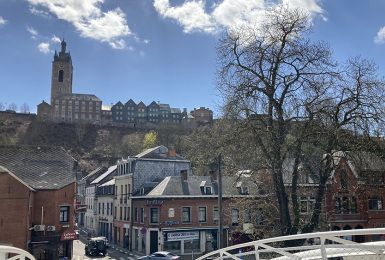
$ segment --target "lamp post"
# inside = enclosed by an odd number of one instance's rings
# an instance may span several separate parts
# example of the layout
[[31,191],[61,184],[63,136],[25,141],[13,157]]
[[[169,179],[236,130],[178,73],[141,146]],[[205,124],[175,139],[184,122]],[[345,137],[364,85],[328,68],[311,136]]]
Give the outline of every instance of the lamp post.
[[221,155],[219,155],[218,160],[218,202],[219,220],[219,233],[218,231],[219,247],[220,249],[223,248],[223,232],[222,234],[223,228],[223,217],[222,210],[223,212],[222,205],[222,183],[221,164]]

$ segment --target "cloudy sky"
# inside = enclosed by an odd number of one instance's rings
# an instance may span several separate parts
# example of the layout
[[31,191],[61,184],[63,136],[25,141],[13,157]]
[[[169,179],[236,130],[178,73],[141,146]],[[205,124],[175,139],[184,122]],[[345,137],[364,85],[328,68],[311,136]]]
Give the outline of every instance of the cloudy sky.
[[222,32],[230,27],[258,21],[265,9],[272,5],[283,3],[295,8],[301,8],[312,14],[314,26],[313,39],[328,41],[337,60],[342,61],[349,57],[359,55],[372,59],[379,65],[380,73],[385,74],[385,0],[200,0],[12,0],[0,0],[0,102],[7,104],[15,103],[19,106],[26,102],[32,111],[36,111],[36,105],[43,100],[49,100],[50,94],[51,66],[54,50],[60,50],[60,39],[64,37],[72,57],[74,69],[73,92],[78,93],[92,93],[102,99],[104,104],[109,104],[132,99],[137,102],[142,101],[148,104],[153,100],[168,103],[172,106],[191,109],[200,106],[207,106],[218,112],[221,100],[216,89],[216,44]]

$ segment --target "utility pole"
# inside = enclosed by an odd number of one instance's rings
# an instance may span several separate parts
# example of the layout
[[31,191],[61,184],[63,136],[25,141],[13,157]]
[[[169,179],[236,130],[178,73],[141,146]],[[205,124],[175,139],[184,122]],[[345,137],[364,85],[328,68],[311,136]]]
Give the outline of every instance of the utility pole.
[[221,164],[221,155],[219,155],[218,160],[218,201],[219,219],[219,233],[218,231],[219,247],[220,249],[224,247],[223,244],[223,220],[222,197],[222,183]]

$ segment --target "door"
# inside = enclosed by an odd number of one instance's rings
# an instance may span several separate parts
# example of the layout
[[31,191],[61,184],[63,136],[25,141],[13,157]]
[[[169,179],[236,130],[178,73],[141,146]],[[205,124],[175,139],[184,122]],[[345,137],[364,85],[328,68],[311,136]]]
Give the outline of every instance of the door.
[[158,231],[150,231],[150,254],[154,253],[154,252],[158,251]]

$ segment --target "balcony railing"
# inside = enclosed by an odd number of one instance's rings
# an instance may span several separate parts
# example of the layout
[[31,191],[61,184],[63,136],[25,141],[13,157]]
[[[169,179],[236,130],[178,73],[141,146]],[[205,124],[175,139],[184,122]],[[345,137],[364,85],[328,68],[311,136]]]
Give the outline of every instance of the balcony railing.
[[[374,238],[382,238],[385,233],[385,228],[374,228],[370,229],[361,229],[337,231],[333,231],[294,235],[269,238],[223,248],[209,253],[198,258],[196,260],[211,259],[232,259],[236,260],[247,259],[272,259],[276,260],[303,259],[309,260],[314,259],[321,259],[325,260],[329,259],[370,260],[385,259],[385,241],[370,242]],[[351,241],[354,236],[360,240],[366,238],[369,242],[357,242]],[[283,244],[294,245],[298,246],[283,247]]]
[[[0,245],[0,260],[7,260],[5,259],[14,260],[25,260],[27,259],[32,260],[36,260],[35,257],[26,251],[15,247],[9,246]],[[9,255],[12,255],[12,257],[9,257]]]

